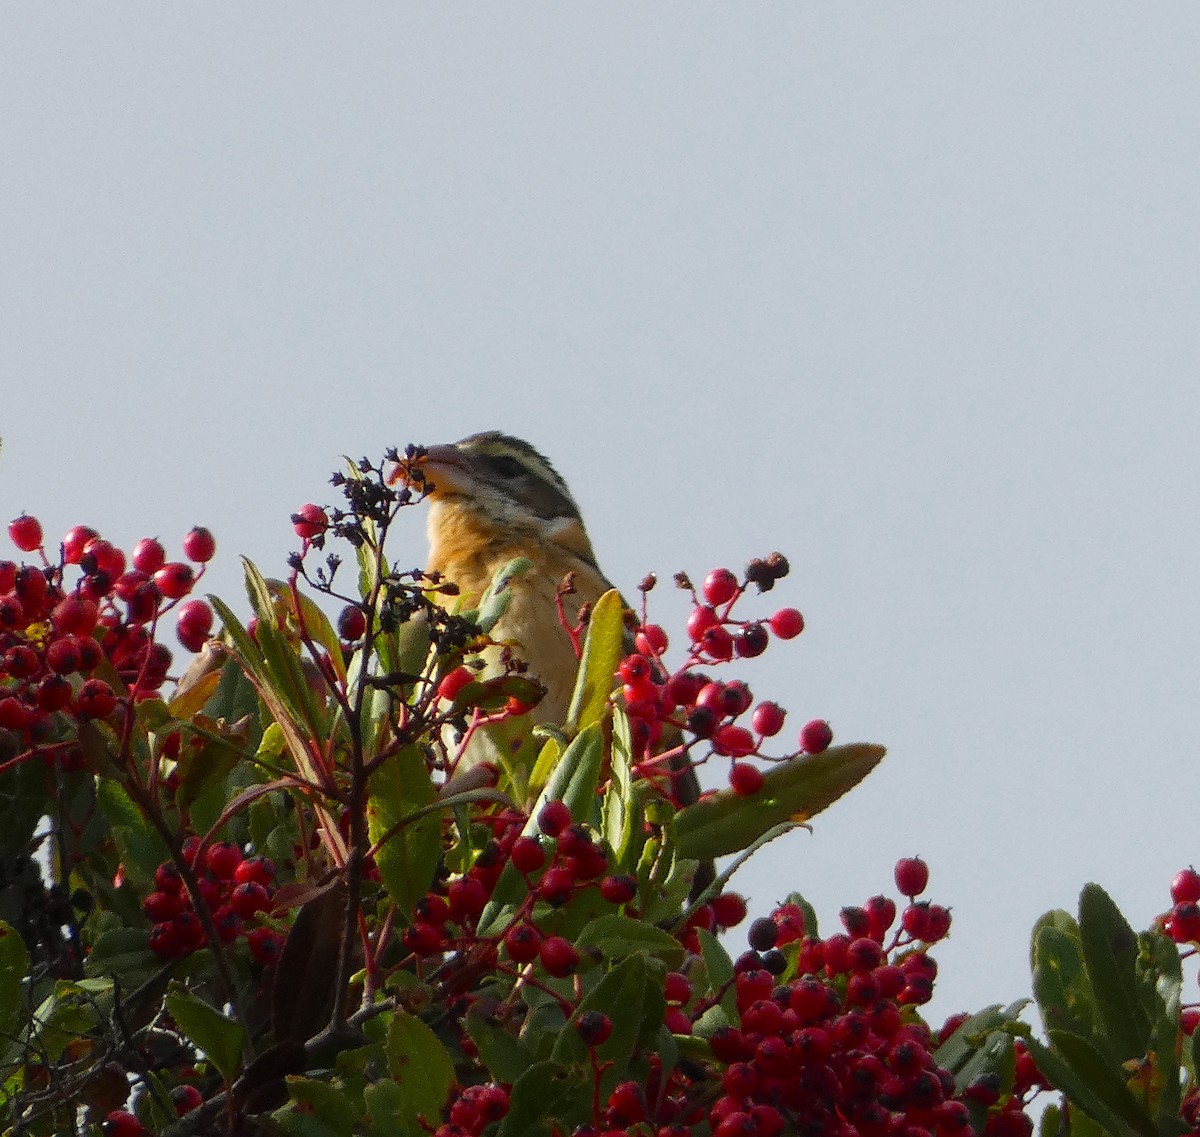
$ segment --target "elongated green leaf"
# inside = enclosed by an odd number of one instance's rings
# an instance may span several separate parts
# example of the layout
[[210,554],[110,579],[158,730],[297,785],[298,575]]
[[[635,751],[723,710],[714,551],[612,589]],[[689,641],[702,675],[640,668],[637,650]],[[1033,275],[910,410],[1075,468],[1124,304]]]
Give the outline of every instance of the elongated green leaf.
[[1044,1045],[1037,1040],[1031,1038],[1026,1040],[1026,1045],[1038,1068],[1071,1104],[1115,1137],[1131,1137],[1132,1131],[1092,1090],[1085,1079],[1079,1076],[1068,1062],[1055,1050]]
[[1150,1019],[1140,1001],[1135,970],[1138,948],[1136,935],[1113,901],[1099,885],[1088,883],[1080,895],[1080,929],[1083,958],[1096,1006],[1100,1013],[1101,1049],[1119,1062],[1142,1057],[1147,1053],[1150,1031]]
[[23,1008],[23,982],[29,970],[29,959],[27,950],[20,935],[8,923],[0,922],[0,1035],[9,1039],[18,1033],[19,1024],[24,1017]]
[[763,788],[751,798],[741,797],[731,790],[721,791],[682,809],[674,820],[681,856],[700,861],[738,852],[750,846],[763,832],[787,821],[803,822],[820,812],[865,778],[885,756],[884,747],[868,744],[852,744],[830,748],[820,754],[800,757],[779,764],[765,773]]
[[406,821],[415,812],[434,803],[437,797],[421,750],[413,744],[403,748],[379,767],[370,779],[367,814],[369,835],[373,844],[384,841],[375,856],[384,885],[406,918],[411,912],[414,904],[430,888],[441,850],[441,820],[437,812]]
[[1043,923],[1037,929],[1033,952],[1033,989],[1043,1021],[1047,1028],[1067,1029],[1085,1036],[1091,1035],[1097,1014],[1085,972],[1079,942],[1054,923]]
[[505,612],[511,600],[511,585],[513,580],[529,571],[532,567],[532,562],[522,556],[511,560],[496,573],[483,596],[473,617],[475,623],[485,632],[490,632]]
[[610,589],[594,604],[588,625],[565,729],[568,736],[598,721],[615,686],[614,676],[625,650],[624,602],[617,591]]
[[562,800],[567,804],[574,820],[589,821],[596,803],[596,792],[603,756],[603,734],[600,723],[595,723],[580,732],[565,749],[553,770],[550,779],[541,791],[531,812],[527,832],[536,828],[536,814],[547,801]]
[[634,795],[631,768],[632,741],[629,718],[620,707],[613,707],[610,755],[611,780],[602,804],[602,832],[614,855],[615,865],[618,871],[629,872],[636,868],[637,857],[640,850],[635,841],[636,828],[634,824]]
[[1140,1000],[1151,1022],[1150,1046],[1157,1070],[1164,1072],[1157,1097],[1156,1123],[1160,1136],[1167,1134],[1172,1119],[1178,1120],[1183,1091],[1176,1054],[1183,980],[1178,946],[1161,932],[1150,932],[1139,936],[1139,988]]
[[244,1037],[244,1033],[240,1025],[192,994],[181,991],[167,995],[168,1009],[183,1035],[205,1052],[227,1083],[233,1083],[240,1068]]
[[[1154,1137],[1155,1129],[1153,1121],[1141,1103],[1133,1096],[1127,1085],[1123,1068],[1108,1061],[1088,1039],[1069,1031],[1049,1030],[1047,1036],[1053,1049],[1069,1067],[1078,1084],[1083,1086],[1094,1101],[1101,1102],[1111,1118],[1116,1118],[1121,1128],[1149,1137]],[[1095,1113],[1080,1101],[1081,1106],[1103,1125],[1112,1128],[1107,1119]],[[1071,1095],[1065,1086],[1060,1086],[1064,1091]],[[1041,1062],[1035,1054],[1035,1061]]]
[[580,949],[596,948],[606,959],[615,960],[634,954],[642,953],[661,960],[671,969],[677,968],[683,961],[683,948],[677,939],[653,925],[615,913],[609,913],[595,918],[585,926],[576,940],[576,946]]
[[711,995],[722,992],[721,1006],[729,1023],[737,1021],[736,991],[733,984],[734,970],[730,957],[719,941],[713,934],[702,928],[697,928],[697,936],[707,977],[705,993]]
[[388,1027],[386,1050],[389,1073],[402,1091],[403,1112],[410,1122],[418,1123],[422,1120],[431,1128],[436,1126],[454,1080],[454,1068],[445,1048],[429,1026],[418,1018],[404,1011],[396,1011]]

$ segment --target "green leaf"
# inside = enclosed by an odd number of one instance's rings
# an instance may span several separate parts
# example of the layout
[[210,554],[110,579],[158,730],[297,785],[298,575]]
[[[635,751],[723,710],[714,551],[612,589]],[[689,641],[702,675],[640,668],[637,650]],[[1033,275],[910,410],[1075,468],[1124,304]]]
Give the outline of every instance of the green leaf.
[[646,956],[632,955],[610,970],[580,1003],[567,1026],[560,1031],[551,1058],[559,1064],[585,1062],[588,1053],[574,1025],[582,1015],[592,1011],[604,1013],[612,1022],[613,1029],[608,1039],[595,1049],[602,1068],[600,1092],[603,1101],[616,1084],[628,1078],[630,1065],[637,1050],[656,1036],[661,1025],[665,1006],[661,989],[661,967],[652,975]]
[[336,1134],[352,1133],[361,1114],[349,1100],[343,1091],[326,1081],[294,1075],[286,1077],[287,1087],[292,1100],[301,1105]]
[[106,932],[98,938],[88,955],[84,965],[86,975],[90,977],[103,976],[119,977],[124,986],[140,985],[163,968],[162,959],[149,949],[149,931],[143,928],[119,927]]
[[[410,1124],[401,1124],[407,1118],[404,1093],[394,1081],[384,1078],[365,1086],[363,1093],[365,1107],[372,1120],[367,1132],[373,1137],[417,1137],[427,1132],[414,1122]],[[354,1130],[341,1130],[343,1134]]]
[[413,813],[434,803],[437,798],[421,749],[410,744],[383,763],[370,777],[367,813],[369,835],[373,844],[384,840],[375,857],[385,887],[406,918],[419,898],[425,894],[431,885],[441,851],[441,816],[435,811],[405,823]]
[[1081,949],[1078,942],[1056,922],[1040,924],[1036,929],[1033,950],[1033,991],[1046,1028],[1066,1029],[1090,1037],[1097,1014],[1084,968]]
[[1066,1070],[1066,1081],[1059,1081],[1054,1072],[1042,1065],[1043,1047],[1034,1052],[1032,1039],[1027,1042],[1038,1066],[1058,1088],[1102,1125],[1115,1133],[1137,1133],[1147,1137],[1154,1137],[1156,1131],[1152,1119],[1126,1086],[1124,1069],[1109,1062],[1089,1040],[1070,1031],[1048,1029],[1047,1034],[1052,1050]]
[[955,1073],[973,1056],[990,1033],[1002,1027],[1006,1020],[998,1003],[976,1013],[960,1024],[950,1037],[936,1049],[934,1056],[939,1066]]
[[19,1024],[24,1018],[23,984],[29,969],[28,952],[21,937],[9,924],[0,922],[0,1034],[9,1039],[18,1032]]
[[530,825],[536,825],[536,815],[545,803],[552,800],[562,800],[569,808],[573,818],[579,821],[589,821],[596,803],[596,792],[604,751],[602,724],[594,723],[582,729],[566,748],[530,814]]
[[779,763],[764,774],[763,788],[751,798],[742,797],[730,790],[720,791],[680,810],[674,821],[681,856],[698,861],[735,853],[747,848],[765,831],[785,822],[804,822],[831,804],[865,778],[884,757],[884,747],[868,744],[850,744],[829,749],[817,755],[801,756]]
[[612,732],[610,752],[611,779],[603,800],[601,814],[603,835],[613,854],[616,871],[629,872],[635,870],[640,847],[635,845],[634,796],[631,769],[632,740],[629,720],[622,708],[614,707],[612,714]]
[[167,1006],[181,1033],[203,1051],[218,1070],[226,1082],[231,1084],[239,1071],[244,1040],[244,1033],[240,1025],[192,994],[180,991],[167,995]]
[[506,610],[511,600],[511,583],[517,577],[529,571],[532,567],[532,562],[524,557],[517,557],[510,561],[495,574],[476,611],[473,621],[485,632],[490,632]]
[[616,960],[631,955],[641,953],[660,959],[672,970],[682,965],[684,951],[679,941],[664,931],[643,921],[614,913],[598,916],[585,926],[576,941],[576,947],[581,950],[595,948],[607,959]]
[[1143,1057],[1147,1053],[1150,1031],[1150,1019],[1140,1001],[1135,971],[1138,949],[1137,937],[1113,901],[1099,885],[1088,883],[1080,895],[1080,936],[1084,963],[1099,1016],[1101,1038],[1096,1041],[1117,1062]]
[[569,736],[600,720],[615,684],[614,675],[625,651],[624,602],[616,590],[610,589],[595,603],[590,616],[571,702],[564,731]]
[[401,1107],[403,1119],[417,1124],[421,1119],[435,1127],[454,1081],[453,1065],[443,1045],[431,1029],[420,1019],[404,1011],[396,1011],[388,1027],[386,1050],[389,1073],[402,1091]]
[[561,1102],[573,1096],[582,1097],[587,1091],[586,1083],[553,1061],[542,1061],[530,1066],[513,1084],[508,1112],[500,1124],[496,1137],[535,1137],[549,1133],[550,1120],[559,1118]]
[[734,970],[732,962],[728,954],[715,936],[703,928],[697,928],[696,932],[707,977],[706,994],[712,995],[723,990],[720,1004],[729,1022],[737,1021],[736,991],[733,984]]
[[466,1019],[467,1032],[478,1049],[480,1061],[498,1081],[514,1083],[533,1062],[533,1055],[523,1039],[496,1024],[479,1012],[475,1003],[468,1012]]

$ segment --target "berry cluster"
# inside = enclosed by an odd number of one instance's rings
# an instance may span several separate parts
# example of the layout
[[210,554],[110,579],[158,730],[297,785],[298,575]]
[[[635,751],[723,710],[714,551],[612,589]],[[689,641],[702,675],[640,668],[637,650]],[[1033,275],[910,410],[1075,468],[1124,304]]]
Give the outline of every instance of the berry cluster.
[[896,928],[897,905],[882,895],[842,912],[843,931],[821,939],[807,932],[803,907],[789,902],[751,923],[748,934],[750,950],[735,962],[738,1023],[721,1027],[709,1038],[714,1057],[724,1064],[720,1094],[707,1113],[714,1134],[723,1137],[748,1134],[773,1137],[803,1122],[807,1132],[844,1133],[846,1124],[867,1135],[930,1133],[947,1137],[968,1131],[968,1106],[955,1098],[953,1077],[932,1058],[939,1041],[913,1012],[930,999],[937,966],[925,948],[939,936],[927,929],[923,936],[911,932],[908,917],[928,876],[924,864],[913,857],[897,865],[897,884],[911,899]]
[[[742,619],[733,612],[751,584],[764,593],[789,572],[788,560],[776,552],[768,557],[751,561],[741,580],[727,567],[709,571],[698,592],[685,574],[676,575],[677,586],[691,593],[693,607],[687,621],[688,650],[682,665],[672,670],[663,660],[670,641],[662,626],[643,619],[635,639],[635,651],[625,657],[617,671],[626,710],[634,724],[636,744],[646,759],[641,772],[648,773],[663,767],[664,755],[655,753],[667,731],[683,732],[683,747],[697,763],[711,755],[730,759],[729,782],[736,793],[750,797],[761,789],[764,780],[760,768],[745,760],[753,756],[776,761],[761,750],[765,744],[782,732],[787,712],[774,701],[757,702],[745,682],[714,679],[702,668],[760,656],[773,638],[785,640],[797,637],[805,627],[802,614],[794,608],[781,608],[766,619]],[[820,719],[807,722],[798,733],[799,750],[784,757],[819,753],[828,747],[833,737],[828,723]],[[654,587],[655,579],[648,576],[642,585],[643,598]]]
[[[258,918],[272,907],[276,868],[265,856],[247,856],[234,842],[222,841],[203,847],[200,838],[194,835],[186,839],[181,853],[195,876],[196,886],[211,915],[213,926],[221,942],[229,943],[244,935],[251,954],[261,964],[275,963],[283,947],[283,938],[276,930],[258,923]],[[154,875],[155,890],[144,899],[142,909],[153,925],[149,940],[151,950],[164,959],[180,958],[205,945],[206,935],[177,863],[169,861],[160,864]]]
[[[214,613],[203,599],[184,602],[215,552],[215,541],[207,529],[196,527],[183,539],[185,561],[167,561],[165,549],[156,539],[142,539],[128,556],[88,526],[75,526],[63,537],[56,559],[48,558],[40,522],[24,514],[9,524],[9,537],[21,552],[40,554],[41,565],[0,560],[0,728],[17,734],[21,751],[50,737],[50,717],[60,712],[77,719],[108,719],[126,694],[97,673],[106,659],[134,699],[154,694],[165,682],[173,659],[170,650],[154,639],[161,616],[177,606],[177,633],[185,649],[198,650],[211,630]],[[78,569],[78,576],[68,581],[68,569]]]

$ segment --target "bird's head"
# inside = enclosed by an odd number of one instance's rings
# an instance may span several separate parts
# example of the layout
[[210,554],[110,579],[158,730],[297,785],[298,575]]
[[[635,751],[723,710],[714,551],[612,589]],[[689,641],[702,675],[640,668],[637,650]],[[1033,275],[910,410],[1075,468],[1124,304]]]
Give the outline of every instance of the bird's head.
[[527,442],[495,430],[472,435],[455,443],[428,447],[419,462],[431,507],[429,522],[432,566],[463,561],[467,556],[490,561],[513,550],[515,556],[554,551],[594,568],[595,559],[580,513],[567,485],[548,460]]

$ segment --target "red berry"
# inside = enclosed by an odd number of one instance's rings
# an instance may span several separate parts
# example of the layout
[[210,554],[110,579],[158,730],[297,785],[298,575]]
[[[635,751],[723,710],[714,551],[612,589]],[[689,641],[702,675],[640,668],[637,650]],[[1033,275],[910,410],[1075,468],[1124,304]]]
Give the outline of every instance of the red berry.
[[659,624],[647,624],[642,626],[635,639],[635,645],[639,653],[648,656],[660,656],[665,653],[669,645],[667,633]]
[[149,538],[143,538],[135,546],[131,555],[131,562],[134,569],[148,577],[164,565],[166,561],[165,549],[157,540]]
[[554,800],[545,803],[539,812],[537,818],[538,826],[542,833],[555,838],[571,824],[571,814],[568,806],[560,800]]
[[580,1038],[589,1048],[601,1045],[611,1036],[613,1024],[611,1019],[600,1011],[586,1011],[576,1021],[575,1026]]
[[180,599],[191,591],[195,578],[195,573],[191,566],[180,562],[169,562],[153,574],[153,581],[163,595],[169,599]]
[[616,874],[604,877],[600,884],[600,891],[603,898],[611,904],[624,904],[629,902],[637,895],[637,883],[636,878],[628,874]]
[[195,1086],[184,1084],[171,1089],[170,1097],[179,1117],[184,1116],[200,1106],[204,1100],[201,1093]]
[[455,668],[442,677],[438,687],[438,697],[447,701],[453,702],[464,688],[476,678],[476,674],[472,669],[465,666],[460,666]]
[[253,958],[262,965],[269,965],[275,963],[281,955],[284,944],[283,938],[278,932],[266,927],[258,927],[251,930],[247,935],[247,944]]
[[464,920],[474,921],[482,912],[487,903],[488,895],[482,883],[472,875],[453,880],[447,888],[447,898],[451,915],[460,922]]
[[693,991],[692,986],[686,975],[680,972],[669,972],[666,976],[664,982],[664,997],[667,1002],[680,1005],[688,1003],[691,999]]
[[205,864],[208,872],[218,879],[228,881],[233,879],[237,868],[242,863],[243,855],[239,846],[233,842],[228,841],[214,842],[206,851],[205,858]]
[[107,718],[117,707],[117,699],[108,683],[100,679],[89,679],[83,683],[76,697],[76,709],[81,716],[102,719]]
[[739,893],[727,892],[719,895],[712,900],[711,904],[716,924],[722,928],[731,928],[736,926],[744,920],[747,914],[746,900]]
[[233,879],[238,884],[254,882],[268,888],[275,876],[275,866],[269,858],[260,855],[247,858],[238,863],[234,871]]
[[236,886],[230,894],[230,907],[240,916],[244,918],[252,918],[257,912],[269,909],[271,904],[270,897],[265,887],[255,882],[248,882]]
[[80,654],[73,636],[65,636],[51,642],[46,651],[46,665],[53,672],[60,675],[70,675],[79,669],[80,661]]
[[100,1126],[103,1137],[141,1137],[147,1132],[138,1118],[134,1115],[124,1110],[115,1110],[108,1113]]
[[735,639],[735,650],[739,658],[754,658],[762,654],[766,649],[769,643],[769,637],[765,628],[759,623],[745,625],[739,629]]
[[728,603],[737,593],[739,581],[735,574],[724,568],[717,568],[708,573],[703,583],[702,592],[707,603],[713,607],[717,607]]
[[543,866],[547,855],[540,842],[536,838],[528,836],[521,836],[513,845],[510,855],[514,867],[524,875],[535,871]]
[[794,638],[802,632],[804,627],[804,620],[802,614],[794,608],[783,608],[772,615],[768,622],[772,631],[778,638],[787,640]]
[[573,944],[561,936],[549,936],[541,942],[538,953],[541,964],[548,974],[556,978],[562,978],[573,973],[578,966],[579,956]]
[[43,710],[49,713],[64,709],[69,703],[72,695],[72,690],[70,682],[61,676],[56,674],[47,676],[39,683],[36,694],[37,705]]
[[575,890],[575,875],[570,868],[564,865],[557,865],[546,872],[538,883],[537,895],[553,907],[560,908],[570,900]]
[[917,856],[899,860],[895,865],[894,876],[896,887],[901,894],[910,897],[914,897],[921,894],[927,886],[929,877],[929,870],[927,864]]
[[156,889],[165,892],[176,894],[180,893],[184,886],[178,867],[172,860],[159,865],[155,872],[154,883]]
[[34,566],[27,565],[18,569],[14,583],[14,591],[24,607],[26,614],[32,617],[41,612],[49,591],[47,579],[42,570]]
[[338,616],[337,629],[339,637],[344,641],[351,643],[361,640],[366,630],[366,616],[359,606],[351,605],[344,608]]
[[811,720],[801,728],[799,741],[801,750],[807,754],[817,754],[826,750],[832,741],[832,731],[828,723],[824,720]]
[[1181,1011],[1180,1018],[1180,1027],[1184,1034],[1190,1036],[1195,1033],[1197,1026],[1200,1026],[1200,1008],[1194,1007],[1186,1007]]
[[177,635],[180,642],[187,650],[196,651],[206,642],[214,622],[214,614],[210,605],[203,599],[193,599],[179,606],[177,617]]
[[756,746],[754,738],[749,730],[733,724],[723,724],[715,730],[712,737],[712,749],[719,755],[738,758],[754,753]]
[[89,540],[84,546],[80,564],[85,572],[105,574],[111,582],[125,572],[126,564],[124,553],[111,543],[101,538],[97,537]]
[[734,648],[733,637],[727,629],[720,625],[716,625],[705,630],[697,643],[704,653],[713,660],[720,662],[727,661],[732,658]]
[[156,891],[149,894],[142,903],[143,910],[148,919],[154,923],[161,923],[172,919],[183,911],[185,907],[182,897],[176,893],[161,891]]
[[198,563],[205,563],[211,560],[215,553],[216,547],[215,539],[211,531],[203,527],[194,527],[184,538],[182,544],[184,555],[191,561]]
[[36,652],[26,644],[17,644],[10,648],[5,654],[3,661],[4,670],[11,676],[17,678],[29,678],[34,676],[39,672],[41,665]]
[[509,957],[516,963],[527,963],[537,957],[542,937],[539,932],[529,924],[524,923],[511,926],[504,936],[504,944]]
[[52,611],[51,621],[56,631],[62,634],[89,634],[95,627],[98,617],[98,609],[96,604],[90,600],[77,596],[69,596],[58,603]]
[[761,736],[770,737],[778,734],[783,726],[786,713],[779,705],[773,702],[762,702],[753,711],[752,722],[753,729]]
[[752,796],[760,791],[764,782],[764,776],[758,768],[748,763],[736,762],[731,765],[729,773],[729,783],[735,794],[744,797]]
[[1178,872],[1171,880],[1170,893],[1174,903],[1189,902],[1200,902],[1200,874],[1193,868],[1189,867]]
[[325,532],[329,525],[328,517],[321,507],[312,503],[305,503],[291,518],[294,530],[298,536],[305,540],[309,540]]
[[43,541],[43,531],[40,523],[37,518],[23,514],[11,522],[8,528],[10,538],[16,547],[25,552],[31,552],[41,548]]
[[699,643],[709,629],[719,626],[719,621],[712,607],[698,606],[690,614],[687,623],[687,633],[693,643]]
[[75,526],[63,537],[62,546],[64,564],[79,564],[83,555],[84,548],[89,541],[99,535],[96,531],[86,526]]
[[[15,697],[10,696],[0,699],[0,727],[12,730],[20,730],[25,728],[30,720],[30,710]],[[70,688],[67,683],[68,697]]]

